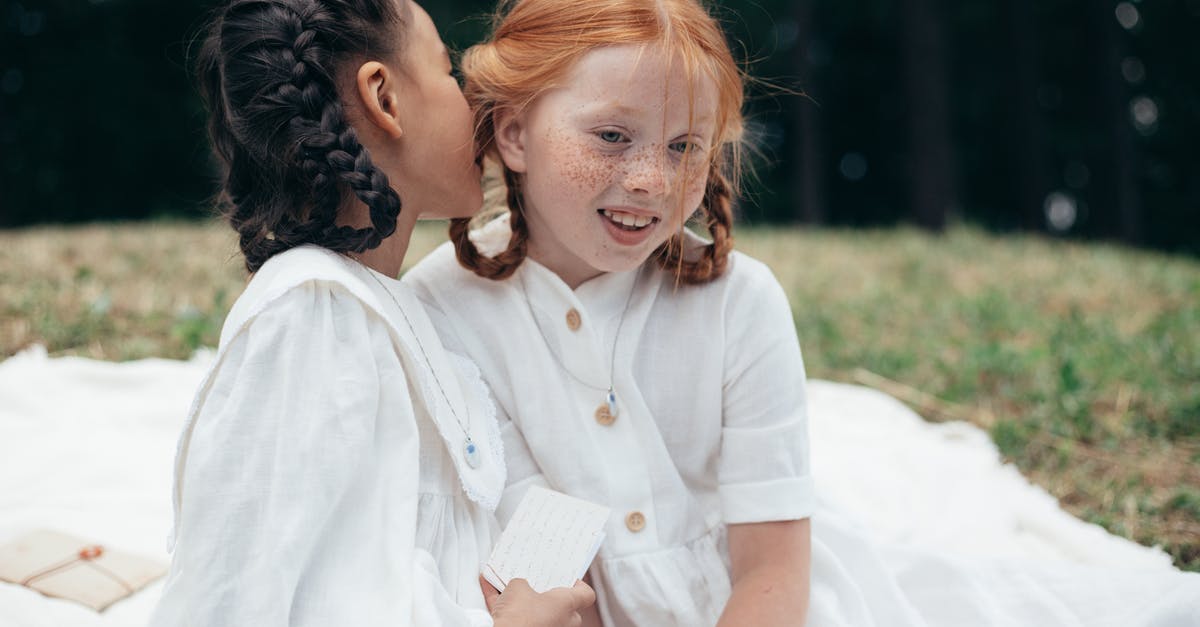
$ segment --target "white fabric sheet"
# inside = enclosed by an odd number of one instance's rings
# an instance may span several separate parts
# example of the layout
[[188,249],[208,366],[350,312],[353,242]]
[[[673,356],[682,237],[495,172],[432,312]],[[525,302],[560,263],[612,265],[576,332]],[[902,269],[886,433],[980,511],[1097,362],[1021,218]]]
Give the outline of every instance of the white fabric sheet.
[[[822,504],[814,519],[814,625],[1057,625],[1174,627],[1200,625],[1200,575],[1179,573],[1163,552],[1134,544],[1067,515],[1043,490],[1029,484],[1013,467],[1002,464],[986,434],[967,424],[927,424],[897,401],[866,388],[810,380],[808,387],[813,476],[817,477]],[[48,358],[43,350],[34,348],[0,363],[0,544],[32,528],[51,527],[167,560],[166,538],[171,525],[171,487],[175,443],[194,392],[212,362],[212,352],[201,352],[190,361],[146,360],[119,364],[75,358]],[[98,614],[71,602],[50,599],[18,586],[0,583],[0,627],[131,627],[144,625],[161,593],[161,581]],[[863,589],[876,591],[868,608]]]

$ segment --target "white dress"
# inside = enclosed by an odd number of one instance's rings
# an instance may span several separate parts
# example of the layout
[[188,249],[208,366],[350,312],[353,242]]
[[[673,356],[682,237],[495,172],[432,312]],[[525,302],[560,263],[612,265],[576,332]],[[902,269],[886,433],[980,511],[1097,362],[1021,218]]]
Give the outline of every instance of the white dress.
[[[804,370],[788,300],[771,273],[762,263],[735,253],[727,278],[701,288],[676,286],[674,276],[649,265],[638,271],[602,275],[572,290],[547,268],[528,259],[508,281],[479,279],[457,265],[451,248],[443,245],[403,277],[429,306],[432,319],[450,350],[462,351],[478,363],[497,401],[509,466],[509,485],[497,514],[504,522],[528,486],[541,483],[614,509],[592,574],[603,618],[608,625],[710,625],[716,622],[731,592],[725,525],[806,518],[815,510],[815,500],[809,468]],[[602,415],[611,371],[619,415],[610,422]]]
[[[155,626],[457,626],[492,625],[476,579],[497,528],[492,513],[506,481],[502,447],[492,405],[471,362],[444,352],[419,302],[406,287],[326,249],[303,247],[272,257],[253,278],[226,320],[214,366],[201,386],[180,439],[176,461],[174,554],[164,591],[151,623]],[[479,469],[469,468],[461,454],[465,436],[454,415],[468,422],[472,438],[482,449]]]
[[[765,264],[735,252],[724,277],[704,286],[678,286],[674,276],[652,263],[635,272],[601,275],[572,290],[546,268],[529,259],[505,281],[485,280],[460,267],[448,243],[417,264],[403,279],[422,297],[447,348],[467,354],[478,364],[496,400],[509,468],[509,484],[497,514],[504,523],[529,485],[542,484],[614,508],[605,539],[591,572],[603,620],[611,627],[698,627],[715,624],[731,592],[726,524],[813,518],[810,626],[1111,625],[1198,625],[1200,578],[1161,567],[1151,571],[1098,571],[1079,564],[977,559],[965,554],[892,543],[828,499],[810,475],[806,382],[787,297]],[[823,407],[811,407],[814,416],[832,416],[879,394],[850,388],[831,394],[821,385]],[[499,220],[475,234],[481,249],[498,249],[509,235]],[[611,372],[619,413],[609,421],[601,409]],[[879,474],[871,458],[843,464],[867,477]],[[907,469],[898,467],[882,471],[903,478]],[[894,502],[906,501],[901,478]],[[853,495],[842,493],[834,500],[853,502]]]

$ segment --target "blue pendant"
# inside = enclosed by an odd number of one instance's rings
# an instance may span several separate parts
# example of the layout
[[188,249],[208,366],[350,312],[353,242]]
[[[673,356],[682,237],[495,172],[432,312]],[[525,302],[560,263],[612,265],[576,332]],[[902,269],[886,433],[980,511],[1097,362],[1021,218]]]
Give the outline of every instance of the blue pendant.
[[618,415],[618,408],[615,393],[610,389],[607,394],[606,399],[607,407],[610,415],[615,419]]
[[464,444],[464,458],[470,468],[474,469],[479,468],[482,462],[480,451],[477,445],[468,437]]

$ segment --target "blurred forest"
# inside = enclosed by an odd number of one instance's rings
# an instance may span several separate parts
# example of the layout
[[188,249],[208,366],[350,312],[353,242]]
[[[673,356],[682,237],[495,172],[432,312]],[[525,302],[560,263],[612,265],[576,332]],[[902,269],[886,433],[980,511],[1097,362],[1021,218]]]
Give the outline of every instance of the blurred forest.
[[[1200,131],[1200,0],[857,0],[730,0],[712,4],[752,74],[778,87],[752,87],[751,121],[762,155],[741,212],[744,221],[797,222],[847,226],[910,223],[936,230],[949,223],[966,222],[998,230],[1037,231],[1200,254],[1200,152],[1194,146]],[[212,0],[0,0],[0,228],[37,223],[205,215],[213,178],[200,107],[189,73],[190,50]],[[461,49],[485,35],[492,2],[440,0],[425,3],[449,44]]]

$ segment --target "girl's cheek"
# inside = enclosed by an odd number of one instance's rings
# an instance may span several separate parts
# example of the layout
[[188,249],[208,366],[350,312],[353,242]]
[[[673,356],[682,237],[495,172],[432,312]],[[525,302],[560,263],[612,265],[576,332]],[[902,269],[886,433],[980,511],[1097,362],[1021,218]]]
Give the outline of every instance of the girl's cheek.
[[604,187],[611,181],[617,166],[616,160],[610,155],[600,154],[583,146],[579,146],[577,150],[565,157],[562,163],[564,183],[576,189],[585,190],[592,190]]
[[564,132],[551,133],[547,140],[551,145],[550,154],[554,155],[554,160],[557,164],[557,174],[562,185],[579,190],[587,190],[605,186],[611,178],[616,166],[616,162],[612,155],[605,154],[597,150],[584,139],[570,137]]
[[708,170],[706,162],[700,160],[700,163],[693,162],[680,165],[677,171],[677,176],[676,180],[681,182],[679,188],[687,202],[696,199],[698,203],[703,196],[708,180]]

